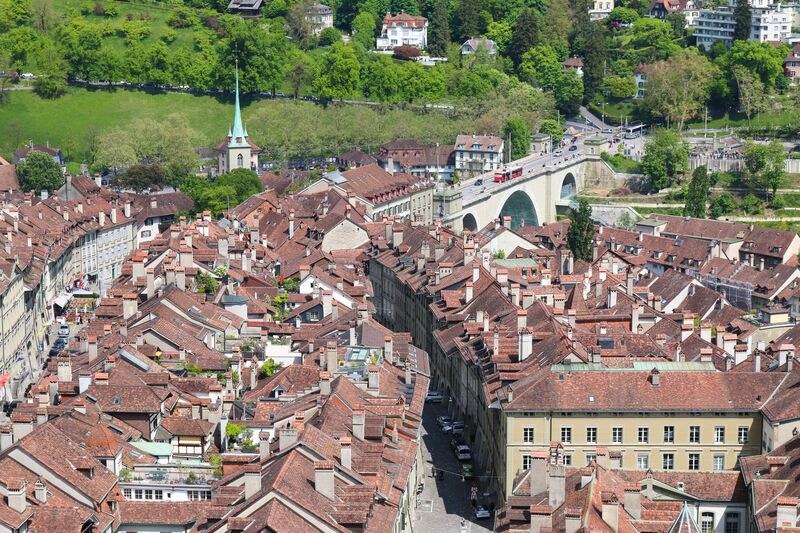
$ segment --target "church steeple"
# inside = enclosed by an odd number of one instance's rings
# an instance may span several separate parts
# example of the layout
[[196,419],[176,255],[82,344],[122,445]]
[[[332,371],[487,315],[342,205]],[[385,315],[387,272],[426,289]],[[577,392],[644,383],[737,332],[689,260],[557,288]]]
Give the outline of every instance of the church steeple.
[[233,125],[228,137],[230,137],[228,145],[230,147],[249,147],[249,144],[247,140],[248,135],[242,121],[241,114],[239,94],[238,65],[238,60],[237,58],[235,70],[235,105]]

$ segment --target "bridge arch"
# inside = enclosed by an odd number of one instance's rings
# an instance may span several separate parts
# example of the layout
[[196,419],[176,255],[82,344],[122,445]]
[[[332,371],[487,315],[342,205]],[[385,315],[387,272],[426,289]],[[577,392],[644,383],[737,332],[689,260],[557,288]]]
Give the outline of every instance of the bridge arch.
[[531,198],[524,190],[517,190],[510,195],[504,202],[499,214],[501,220],[506,216],[511,216],[511,228],[514,229],[523,225],[534,226],[539,226],[539,219],[537,211]]
[[561,184],[560,195],[560,199],[564,199],[569,198],[573,196],[577,193],[577,185],[575,177],[570,171],[564,177]]
[[462,229],[466,231],[475,232],[477,231],[478,227],[477,221],[475,217],[472,213],[467,213],[462,219]]

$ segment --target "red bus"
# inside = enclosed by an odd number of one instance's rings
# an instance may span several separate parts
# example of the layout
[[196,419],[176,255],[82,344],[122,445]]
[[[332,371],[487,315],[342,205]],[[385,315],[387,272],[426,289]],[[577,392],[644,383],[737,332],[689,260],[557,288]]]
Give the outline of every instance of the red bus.
[[501,171],[497,171],[494,176],[494,182],[499,183],[505,182],[515,178],[521,177],[523,172],[522,167],[516,167],[512,169],[508,169]]

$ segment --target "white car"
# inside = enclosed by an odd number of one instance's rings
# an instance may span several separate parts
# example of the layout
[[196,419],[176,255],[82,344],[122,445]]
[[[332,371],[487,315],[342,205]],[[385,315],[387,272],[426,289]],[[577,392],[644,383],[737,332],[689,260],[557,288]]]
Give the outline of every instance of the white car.
[[486,508],[482,506],[477,506],[474,511],[474,515],[476,519],[483,519],[490,518],[491,514]]
[[58,332],[58,336],[61,337],[69,337],[70,333],[70,329],[68,324],[63,324],[59,326]]
[[556,150],[554,152],[555,157],[556,156],[561,156],[563,153],[564,152],[560,149]]
[[613,134],[613,129],[611,128],[604,128],[603,130],[602,128],[602,133],[605,134]]
[[441,403],[444,397],[442,393],[438,391],[429,391],[425,399],[426,403]]
[[444,415],[437,417],[437,424],[441,427],[443,427],[451,424],[451,417],[447,415]]
[[459,461],[469,461],[472,459],[471,454],[471,448],[467,445],[460,445],[456,447],[455,453],[456,457]]

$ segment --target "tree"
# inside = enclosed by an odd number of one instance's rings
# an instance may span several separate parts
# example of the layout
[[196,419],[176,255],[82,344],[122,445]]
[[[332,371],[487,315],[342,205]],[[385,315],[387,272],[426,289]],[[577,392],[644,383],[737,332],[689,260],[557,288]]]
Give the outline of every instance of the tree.
[[552,47],[544,45],[539,45],[531,48],[522,55],[518,70],[520,74],[520,78],[527,82],[538,86],[544,90],[551,91],[555,89],[558,85],[560,80],[563,68],[556,51]]
[[329,27],[322,30],[319,35],[319,46],[329,46],[338,41],[341,40],[341,33],[337,29],[332,27]]
[[507,121],[503,130],[503,134],[507,143],[510,139],[510,160],[515,160],[520,159],[529,154],[530,148],[530,130],[524,120],[519,117],[513,117]]
[[743,67],[737,65],[732,70],[736,84],[739,103],[747,118],[749,127],[752,115],[757,114],[765,110],[767,105],[767,99],[765,93],[765,87],[761,80]]
[[450,43],[450,36],[449,17],[446,0],[436,0],[429,22],[429,27],[428,50],[431,55],[439,57],[444,57],[447,53],[447,48]]
[[625,7],[616,7],[609,13],[608,20],[610,22],[616,22],[622,24],[632,24],[640,18],[639,14],[636,10]]
[[718,62],[733,75],[733,70],[738,66],[743,67],[759,78],[768,90],[777,87],[778,80],[785,79],[783,68],[783,61],[789,51],[783,46],[776,47],[768,43],[753,41],[735,41],[730,50]]
[[712,199],[710,211],[711,217],[716,219],[722,216],[733,212],[735,208],[735,204],[732,197],[729,193],[724,193]]
[[586,49],[584,55],[584,74],[583,78],[584,92],[584,102],[588,102],[602,85],[605,73],[608,54],[606,39],[606,26],[595,23],[590,23],[586,32]]
[[559,78],[559,82],[555,89],[555,95],[556,107],[563,113],[568,116],[577,115],[584,96],[584,87],[582,79],[575,71],[570,69],[562,72]]
[[147,189],[158,189],[166,185],[166,175],[164,169],[159,164],[147,165],[136,164],[130,167],[123,173],[117,175],[114,179],[115,186],[140,193]]
[[33,150],[28,153],[24,161],[17,165],[17,174],[22,191],[36,190],[38,194],[41,190],[54,191],[60,188],[64,182],[64,177],[61,167],[54,161],[53,157],[45,153]]
[[298,0],[289,9],[286,16],[286,23],[288,30],[288,34],[299,47],[304,49],[308,48],[314,39],[314,35],[312,26],[306,14],[307,11],[311,4],[310,0]]
[[694,171],[687,190],[683,215],[696,218],[706,218],[706,203],[707,203],[711,185],[706,166],[700,166]]
[[344,45],[341,41],[333,45],[322,58],[317,79],[315,80],[314,85],[318,95],[322,98],[343,99],[354,96],[358,88],[360,65],[352,47]]
[[[12,80],[9,76],[0,76],[0,105],[6,102],[9,96],[11,90]],[[0,49],[0,71],[6,72],[10,72],[13,68],[10,55],[7,51]]]
[[[385,55],[378,55],[369,62],[364,68],[363,85],[363,91],[366,96],[370,97],[382,102],[388,102],[393,101],[398,97],[398,92],[406,87],[400,84],[401,68],[389,57]],[[409,100],[416,98],[416,87],[409,91]]]
[[233,188],[235,192],[235,198],[231,198],[231,205],[237,205],[250,197],[263,191],[263,186],[257,174],[251,170],[242,168],[237,168],[228,173],[218,177],[215,181],[215,186],[224,187],[229,186]]
[[646,91],[642,103],[643,108],[653,115],[664,117],[677,123],[678,129],[682,131],[685,121],[697,115],[703,108],[709,96],[712,83],[717,71],[708,59],[692,49],[686,49],[668,60],[656,62],[645,67],[647,76]]
[[636,50],[636,56],[639,61],[650,62],[659,59],[663,60],[668,58],[680,50],[679,44],[675,42],[676,38],[672,28],[668,22],[652,18],[641,18],[634,23],[630,31],[631,37],[629,45]]
[[510,56],[516,65],[520,64],[525,53],[530,49],[537,44],[540,30],[543,25],[542,17],[540,13],[531,8],[525,8],[519,15],[514,26],[510,50]]
[[547,119],[542,122],[539,129],[539,132],[550,136],[553,143],[558,143],[562,141],[563,135],[563,129],[556,121],[551,119]]
[[571,221],[567,236],[568,247],[576,260],[592,261],[592,243],[594,236],[594,224],[591,217],[592,211],[591,207],[585,198],[580,198],[577,211],[573,209],[570,217]]
[[41,47],[35,55],[36,63],[39,70],[39,75],[34,83],[34,89],[37,94],[44,98],[56,98],[61,96],[66,92],[67,86],[67,65],[57,48],[53,44],[48,42]]
[[632,76],[629,75],[625,76],[610,76],[606,77],[603,83],[604,90],[613,97],[619,99],[630,98],[636,95],[638,90],[635,79]]
[[54,24],[57,18],[53,5],[52,0],[32,0],[30,3],[31,16],[34,28],[41,33],[46,33]]
[[764,208],[764,202],[760,199],[751,193],[747,195],[742,199],[741,206],[743,211],[748,215],[758,215],[763,214]]
[[776,139],[767,144],[758,144],[750,140],[746,141],[743,155],[744,167],[743,177],[753,189],[763,189],[768,198],[770,190],[774,196],[785,180],[786,172],[785,167],[786,153],[781,142]]
[[312,82],[314,68],[308,55],[300,51],[294,50],[290,56],[286,73],[286,79],[289,83],[292,89],[293,98],[297,99],[301,88]]
[[733,36],[733,41],[746,41],[750,39],[751,29],[753,23],[752,16],[752,11],[749,0],[737,0],[733,13],[735,24]]
[[641,170],[648,177],[651,190],[658,191],[671,185],[678,174],[685,172],[688,166],[688,145],[677,133],[671,130],[660,130],[645,146],[645,154],[641,162]]
[[375,44],[375,29],[376,23],[375,16],[369,12],[363,11],[355,17],[352,23],[353,40],[362,45],[364,49],[369,50],[373,48]]
[[276,373],[282,368],[284,364],[275,362],[273,358],[269,358],[263,362],[260,368],[261,375],[264,377],[271,377]]
[[480,18],[481,4],[480,0],[459,0],[455,17],[458,30],[459,41],[462,42],[479,35],[480,31]]
[[232,15],[224,15],[221,19],[228,38],[220,41],[218,48],[218,68],[216,73],[218,86],[232,88],[234,77],[234,66],[238,61],[240,88],[242,92],[276,91],[282,82],[288,55],[287,39],[283,31],[270,28],[266,29],[254,20]]

